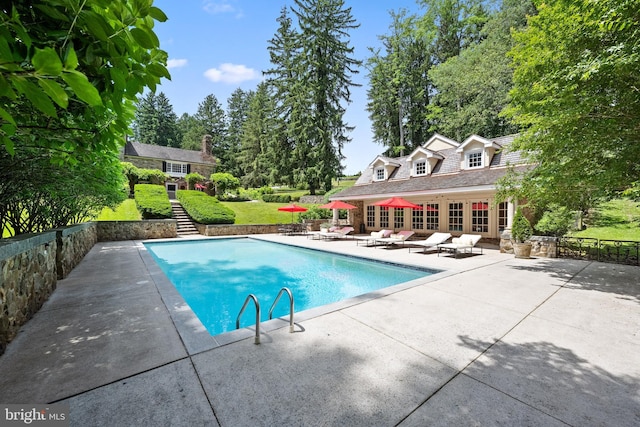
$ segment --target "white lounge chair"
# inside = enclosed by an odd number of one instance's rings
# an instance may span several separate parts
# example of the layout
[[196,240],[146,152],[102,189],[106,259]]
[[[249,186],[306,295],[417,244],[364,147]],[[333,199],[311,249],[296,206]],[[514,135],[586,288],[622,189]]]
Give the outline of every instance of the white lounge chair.
[[[460,252],[465,253],[469,250],[469,253],[473,253],[473,249],[482,237],[481,235],[468,234],[464,234],[459,237],[452,239],[451,243],[446,243],[437,245],[438,251],[438,256],[443,249],[450,252],[454,253],[454,257],[457,258],[457,254]],[[479,247],[482,254],[482,247]]]
[[352,237],[356,240],[357,245],[359,245],[361,241],[365,242],[365,246],[375,246],[377,239],[389,237],[393,232],[393,230],[382,229],[382,230],[370,233],[370,235],[357,235]]
[[375,239],[375,244],[382,243],[386,246],[397,244],[404,244],[404,242],[416,232],[409,230],[403,230],[396,233],[392,234],[388,237]]
[[[436,232],[432,234],[426,239],[419,241],[410,241],[411,245],[416,245],[421,247],[423,253],[426,253],[427,249],[436,250],[438,245],[445,243],[451,236],[451,233],[446,233]],[[409,247],[409,252],[411,252],[412,247]]]
[[318,236],[326,240],[333,239],[341,239],[346,238],[348,234],[352,232],[355,228],[348,226],[345,227],[337,228],[332,231],[318,233]]

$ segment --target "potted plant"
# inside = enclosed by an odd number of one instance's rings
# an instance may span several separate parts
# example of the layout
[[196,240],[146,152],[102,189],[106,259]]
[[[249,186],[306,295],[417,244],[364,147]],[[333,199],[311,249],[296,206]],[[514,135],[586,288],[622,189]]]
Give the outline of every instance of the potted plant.
[[532,244],[527,240],[534,234],[529,220],[522,214],[521,208],[518,208],[515,213],[511,230],[511,234],[514,241],[513,245],[515,257],[518,258],[530,258]]
[[320,231],[324,233],[327,233],[332,226],[332,224],[327,222],[320,224]]

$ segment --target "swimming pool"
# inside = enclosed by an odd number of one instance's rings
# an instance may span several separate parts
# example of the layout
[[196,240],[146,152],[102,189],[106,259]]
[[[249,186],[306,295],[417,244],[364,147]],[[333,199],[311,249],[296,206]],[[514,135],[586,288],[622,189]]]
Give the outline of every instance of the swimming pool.
[[[154,242],[143,243],[163,271],[212,336],[235,329],[237,316],[247,296],[254,293],[261,305],[261,321],[267,320],[270,307],[282,287],[288,287],[294,295],[296,312],[328,304],[433,274],[433,270],[411,268],[326,252],[247,238],[231,238],[175,242]],[[255,307],[250,303],[242,316],[241,328],[255,324]],[[274,317],[288,316],[289,305],[285,294],[273,312]]]

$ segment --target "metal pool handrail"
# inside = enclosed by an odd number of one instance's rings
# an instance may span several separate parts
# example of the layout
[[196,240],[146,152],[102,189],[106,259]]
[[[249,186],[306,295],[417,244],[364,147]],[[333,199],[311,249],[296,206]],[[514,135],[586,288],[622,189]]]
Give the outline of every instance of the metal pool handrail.
[[269,317],[270,321],[272,318],[273,311],[280,298],[285,291],[288,295],[290,300],[290,311],[289,315],[290,333],[294,333],[294,298],[291,291],[287,287],[283,287],[279,292],[271,307],[269,311]]
[[258,300],[255,295],[249,294],[246,299],[240,311],[236,320],[236,329],[240,329],[240,319],[250,299],[254,301],[256,308],[256,332],[254,344],[260,344],[260,306]]

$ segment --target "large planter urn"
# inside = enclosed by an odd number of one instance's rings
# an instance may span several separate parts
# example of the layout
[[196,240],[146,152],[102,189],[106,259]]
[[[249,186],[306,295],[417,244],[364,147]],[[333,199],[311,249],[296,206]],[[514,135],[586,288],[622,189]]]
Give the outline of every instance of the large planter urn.
[[531,254],[532,244],[529,242],[522,243],[518,243],[514,242],[513,247],[515,258],[528,259],[529,259]]

